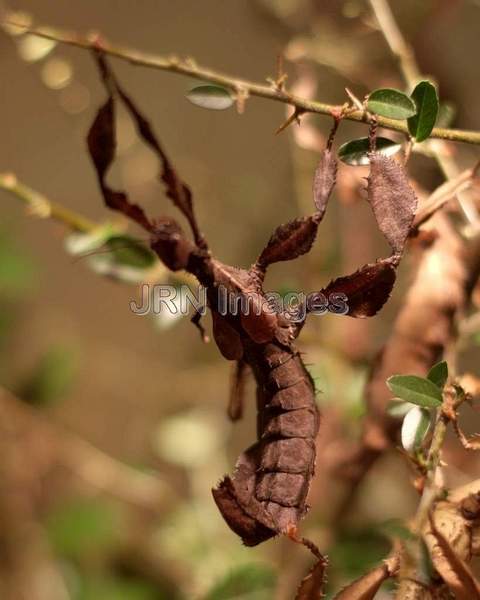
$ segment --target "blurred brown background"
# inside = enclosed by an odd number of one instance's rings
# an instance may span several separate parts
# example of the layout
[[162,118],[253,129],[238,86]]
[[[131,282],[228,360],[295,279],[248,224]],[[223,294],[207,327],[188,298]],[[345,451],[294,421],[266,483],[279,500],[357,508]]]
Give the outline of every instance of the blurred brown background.
[[[165,506],[157,513],[130,505],[63,470],[43,474],[38,519],[55,556],[53,562],[66,582],[64,598],[96,600],[111,598],[230,598],[234,592],[207,596],[232,570],[253,564],[245,579],[258,582],[242,598],[273,598],[271,575],[295,549],[271,542],[263,548],[245,550],[225,526],[210,497],[210,489],[254,436],[253,388],[247,418],[232,429],[223,413],[229,386],[229,367],[213,345],[204,346],[187,318],[158,331],[149,318],[131,314],[128,303],[139,296],[137,287],[101,277],[64,250],[65,229],[54,222],[25,217],[24,206],[1,192],[0,300],[1,384],[16,392],[45,385],[61,391],[43,409],[58,423],[121,462],[145,472],[157,471],[165,487]],[[168,2],[164,0],[55,2],[21,0],[9,3],[9,9],[30,13],[36,23],[84,32],[96,29],[113,42],[158,54],[194,58],[199,64],[258,82],[275,75],[277,54],[284,52],[310,65],[318,81],[317,99],[338,104],[344,103],[346,84],[360,97],[374,87],[403,84],[381,34],[369,25],[365,2],[288,0],[229,2],[218,0]],[[150,119],[181,174],[193,188],[200,222],[219,259],[242,266],[250,264],[276,225],[307,209],[315,155],[294,145],[290,130],[275,137],[274,132],[286,117],[285,105],[254,98],[247,100],[245,113],[208,111],[193,106],[184,96],[195,83],[179,76],[112,61],[119,78]],[[20,38],[0,34],[0,172],[14,172],[19,180],[55,201],[100,222],[115,218],[104,209],[85,145],[85,135],[103,95],[91,57],[80,49],[58,46],[41,60]],[[457,127],[480,128],[480,117],[473,100],[478,92],[477,61],[480,8],[474,1],[392,2],[403,32],[414,45],[422,71],[438,80],[441,98],[455,103]],[[368,362],[387,335],[404,289],[402,279],[389,306],[371,323],[346,322],[335,316],[322,317],[305,331],[305,347],[322,391],[321,402],[342,404],[355,416],[361,413],[361,392]],[[378,257],[386,250],[365,203],[358,202],[357,182],[330,206],[313,256],[275,269],[270,282],[273,288],[315,287]],[[170,210],[156,178],[156,161],[135,137],[125,114],[119,116],[120,158],[111,178],[154,216]],[[417,502],[401,462],[393,480],[389,462],[373,485],[390,492],[371,511],[360,502],[358,520],[362,525],[410,515]],[[338,548],[339,580],[356,573],[359,547],[372,548],[372,557],[382,556],[384,545],[367,528]],[[442,180],[431,160],[415,156],[411,170],[424,188],[431,189]],[[345,122],[340,129],[339,142],[364,134],[364,127]],[[469,148],[454,147],[459,164],[470,165],[476,152]],[[326,134],[331,122],[322,116],[312,120],[321,133]],[[288,84],[295,82],[297,68],[287,61]],[[479,353],[474,348],[465,357],[465,364],[474,364]],[[93,543],[76,539],[92,528]],[[348,184],[348,166],[339,173]],[[310,527],[319,527],[313,510]]]

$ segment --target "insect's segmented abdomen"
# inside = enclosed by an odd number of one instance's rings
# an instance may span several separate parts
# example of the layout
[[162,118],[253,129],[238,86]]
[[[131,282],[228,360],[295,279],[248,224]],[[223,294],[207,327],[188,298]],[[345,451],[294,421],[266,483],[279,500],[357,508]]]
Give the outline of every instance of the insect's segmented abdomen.
[[315,440],[319,426],[319,414],[316,406],[314,385],[299,355],[291,350],[285,350],[275,344],[268,344],[263,349],[264,360],[257,356],[257,365],[263,363],[264,368],[255,369],[258,388],[258,432],[261,458],[255,491],[256,499],[263,503],[267,503],[268,512],[274,511],[279,529],[283,529],[289,524],[296,524],[306,512],[305,500],[314,471],[315,459]]
[[[243,539],[246,544],[253,545],[278,533],[284,533],[296,525],[306,512],[306,496],[314,473],[315,455],[315,440],[319,425],[319,416],[315,401],[314,385],[299,355],[292,349],[273,342],[266,345],[247,347],[245,356],[253,369],[257,383],[258,421],[258,440],[239,460],[232,479],[226,478],[213,494],[223,515],[229,524]],[[252,533],[253,519],[265,526],[265,531]],[[239,527],[238,510],[243,512],[243,525]]]

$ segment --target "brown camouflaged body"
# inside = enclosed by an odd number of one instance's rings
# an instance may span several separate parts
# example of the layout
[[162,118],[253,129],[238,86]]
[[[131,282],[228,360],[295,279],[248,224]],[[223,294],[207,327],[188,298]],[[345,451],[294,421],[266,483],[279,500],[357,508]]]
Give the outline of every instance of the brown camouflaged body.
[[[314,213],[277,227],[252,268],[248,271],[224,264],[214,258],[197,223],[191,190],[179,177],[148,122],[119,84],[100,50],[96,50],[95,56],[108,99],[100,108],[89,131],[87,142],[105,204],[134,221],[150,234],[152,250],[171,271],[184,269],[195,276],[206,289],[213,322],[213,335],[225,359],[238,361],[237,374],[247,365],[252,369],[257,382],[258,440],[239,457],[233,477],[227,476],[213,492],[215,500],[231,529],[240,535],[246,545],[255,545],[279,533],[285,533],[306,545],[320,558],[310,541],[296,537],[296,526],[307,510],[306,499],[315,465],[315,440],[319,424],[313,382],[293,344],[304,322],[294,324],[282,313],[274,313],[263,308],[263,281],[270,264],[296,259],[310,251],[336,180],[337,161],[331,147],[340,117],[334,115],[335,123],[326,148],[320,155],[313,186]],[[391,256],[366,265],[351,275],[336,279],[318,293],[324,296],[341,292],[348,300],[348,316],[361,318],[376,315],[388,298],[395,280],[395,273],[413,222],[416,200],[403,168],[398,163],[374,152],[376,127],[372,125],[368,198],[379,226],[392,248]],[[107,175],[116,155],[115,109],[117,101],[121,102],[132,117],[139,135],[158,157],[160,170],[159,175],[168,197],[188,222],[193,240],[186,237],[180,225],[170,217],[150,219],[139,205],[132,203],[125,192],[111,188],[107,181]],[[219,314],[216,295],[221,286],[244,297],[249,296],[255,309],[245,314]],[[229,411],[236,419],[241,413],[241,404]],[[207,337],[199,324],[199,312],[192,320]]]
[[239,457],[233,477],[226,477],[213,494],[219,508],[228,524],[243,540],[246,545],[255,545],[279,533],[286,533],[296,526],[307,510],[306,499],[315,466],[315,440],[319,425],[319,414],[316,406],[314,385],[299,355],[292,346],[284,346],[275,341],[261,346],[246,343],[245,358],[252,368],[257,382],[258,425],[258,441]]

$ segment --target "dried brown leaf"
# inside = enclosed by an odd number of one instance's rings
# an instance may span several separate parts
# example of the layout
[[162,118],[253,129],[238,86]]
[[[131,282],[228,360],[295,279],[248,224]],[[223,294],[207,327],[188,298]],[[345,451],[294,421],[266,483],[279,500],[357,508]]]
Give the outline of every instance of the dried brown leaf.
[[368,200],[371,206],[380,229],[392,248],[393,252],[398,255],[402,254],[406,241],[412,226],[417,205],[417,198],[408,180],[404,167],[391,158],[379,153],[374,152],[369,155],[370,163],[370,173],[368,179]]
[[380,587],[384,582],[395,574],[399,566],[399,558],[395,556],[388,559],[382,564],[353,582],[339,592],[334,598],[334,600],[373,600]]
[[449,541],[437,527],[433,517],[430,518],[431,531],[437,541],[440,552],[431,552],[432,561],[435,567],[457,599],[458,600],[480,600],[480,584],[476,579],[470,568],[467,564],[455,551],[452,547]]

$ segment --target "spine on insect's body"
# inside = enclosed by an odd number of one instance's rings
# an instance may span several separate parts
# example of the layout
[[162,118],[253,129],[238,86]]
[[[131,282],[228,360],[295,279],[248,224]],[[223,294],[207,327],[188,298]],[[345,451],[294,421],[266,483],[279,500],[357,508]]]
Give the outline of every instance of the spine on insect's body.
[[299,355],[292,347],[272,342],[262,345],[253,344],[245,347],[245,358],[252,368],[257,382],[258,422],[258,441],[239,457],[233,477],[226,477],[213,493],[216,501],[227,523],[243,540],[246,545],[255,545],[279,533],[287,533],[295,528],[307,511],[306,498],[314,472],[315,456],[315,440],[319,425],[319,414],[316,406],[314,385]]

